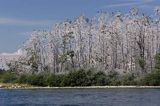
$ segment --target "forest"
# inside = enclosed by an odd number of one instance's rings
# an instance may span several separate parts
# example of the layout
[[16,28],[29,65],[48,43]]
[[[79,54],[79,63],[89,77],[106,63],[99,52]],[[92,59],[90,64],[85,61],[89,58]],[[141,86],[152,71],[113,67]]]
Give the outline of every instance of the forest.
[[80,86],[103,85],[160,85],[160,17],[160,8],[156,7],[154,10],[153,14],[149,16],[140,12],[137,8],[132,8],[128,13],[118,12],[114,12],[110,13],[106,12],[98,12],[96,16],[89,18],[84,15],[82,15],[74,19],[67,19],[64,21],[56,24],[51,28],[47,30],[39,30],[33,31],[29,39],[25,43],[22,48],[24,54],[16,61],[12,61],[8,63],[9,71],[1,71],[0,82],[9,82],[28,83],[32,85],[43,86]]

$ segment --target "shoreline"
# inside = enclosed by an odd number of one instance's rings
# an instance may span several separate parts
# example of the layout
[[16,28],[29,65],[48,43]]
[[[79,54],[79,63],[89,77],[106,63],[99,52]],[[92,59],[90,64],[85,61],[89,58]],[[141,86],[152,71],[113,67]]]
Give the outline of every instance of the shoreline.
[[86,86],[82,87],[34,87],[20,88],[21,89],[160,89],[160,86]]
[[160,86],[133,86],[135,85],[131,86],[82,86],[68,87],[48,87],[50,86],[46,87],[43,87],[35,86],[24,84],[12,84],[8,83],[10,84],[6,83],[8,84],[4,83],[0,83],[0,89],[160,89]]

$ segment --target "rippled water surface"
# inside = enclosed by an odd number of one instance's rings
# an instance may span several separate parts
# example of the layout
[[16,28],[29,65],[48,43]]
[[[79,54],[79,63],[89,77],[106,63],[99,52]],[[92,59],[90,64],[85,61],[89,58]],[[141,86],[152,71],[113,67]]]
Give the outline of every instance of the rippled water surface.
[[36,90],[9,90],[1,89],[0,92],[0,106],[160,106],[160,89],[64,89]]

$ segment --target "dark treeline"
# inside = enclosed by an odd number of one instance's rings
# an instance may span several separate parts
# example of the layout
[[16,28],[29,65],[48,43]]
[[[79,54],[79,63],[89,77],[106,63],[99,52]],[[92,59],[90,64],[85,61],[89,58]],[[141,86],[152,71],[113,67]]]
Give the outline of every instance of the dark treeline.
[[127,74],[123,76],[119,76],[118,74],[114,72],[107,75],[103,72],[96,72],[92,70],[87,70],[79,69],[81,70],[76,70],[69,72],[71,73],[65,74],[56,75],[54,74],[25,74],[19,75],[15,73],[12,71],[1,71],[0,78],[0,82],[5,83],[13,83],[28,84],[38,86],[49,86],[54,87],[54,86],[58,87],[69,86],[96,86],[113,85],[131,85],[136,84],[134,75],[132,74]]
[[96,72],[89,70],[88,71],[84,70],[79,70],[75,71],[71,71],[70,73],[64,75],[64,74],[57,75],[53,74],[25,74],[19,75],[11,71],[1,71],[0,74],[0,82],[5,83],[12,83],[27,84],[37,86],[45,86],[56,87],[75,86],[107,86],[105,85],[111,86],[130,85],[134,85],[141,86],[139,85],[152,86],[156,86],[160,85],[160,70],[155,70],[152,72],[141,77],[137,78],[134,74],[130,73],[129,73],[122,75],[122,76],[114,72],[107,75],[105,73],[101,72]]
[[99,86],[112,85],[116,86],[123,85],[139,85],[156,86],[160,85],[160,53],[158,53],[155,57],[156,62],[154,70],[153,70],[149,73],[146,74],[142,76],[137,77],[134,73],[132,73],[118,74],[117,72],[113,71],[107,74],[101,71],[90,70],[86,70],[82,69],[70,71],[69,73],[65,74],[54,74],[48,73],[30,74],[17,74],[16,71],[9,71],[1,70],[0,73],[0,82],[5,83],[11,83],[28,84],[38,86],[48,86],[55,87],[74,86]]

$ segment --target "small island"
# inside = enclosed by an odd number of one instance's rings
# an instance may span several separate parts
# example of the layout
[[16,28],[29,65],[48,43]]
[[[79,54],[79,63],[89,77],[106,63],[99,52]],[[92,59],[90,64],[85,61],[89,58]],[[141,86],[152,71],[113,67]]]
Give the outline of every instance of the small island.
[[0,0],[0,106],[160,106],[160,0]]
[[[48,30],[36,30],[32,33],[30,37],[17,53],[17,58],[10,61],[7,61],[6,66],[7,68],[0,69],[0,88],[34,88],[39,87],[50,88],[48,87],[57,88],[63,87],[92,88],[112,88],[117,87],[138,88],[136,87],[143,88],[147,87],[150,88],[159,88],[160,84],[160,41],[159,37],[160,23],[160,8],[156,8],[155,11],[156,14],[154,18],[148,16],[144,14],[140,14],[136,8],[132,8],[128,13],[117,12],[111,13],[101,12],[93,18],[88,18],[83,15],[73,20],[68,19],[60,23],[55,24],[52,29]],[[5,56],[4,53],[1,57]]]

